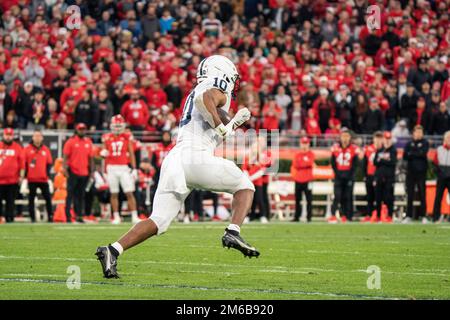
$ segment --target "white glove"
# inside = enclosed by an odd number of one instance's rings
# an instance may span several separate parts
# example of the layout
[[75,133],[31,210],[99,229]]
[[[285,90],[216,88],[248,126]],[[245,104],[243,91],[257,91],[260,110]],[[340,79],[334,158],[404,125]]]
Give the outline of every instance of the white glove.
[[243,108],[239,110],[238,111],[235,115],[231,121],[235,126],[236,128],[240,126],[250,119],[251,115],[250,111],[246,108]]
[[104,158],[106,158],[109,154],[108,150],[106,149],[102,149],[100,152],[100,156]]
[[138,180],[138,173],[137,169],[132,169],[131,174],[131,176],[135,182]]
[[[233,131],[232,126],[227,125],[226,127],[222,122],[221,124],[214,128],[218,135],[224,138],[228,136],[232,135]],[[232,124],[231,120],[230,122],[230,123]]]
[[250,111],[246,108],[241,108],[236,114],[233,118],[226,126],[223,124],[219,124],[215,129],[218,134],[224,138],[228,136],[233,135],[234,131],[234,128],[237,128],[250,119],[251,115]]
[[50,194],[53,194],[54,190],[53,181],[50,179],[48,179],[48,183],[49,189]]
[[25,177],[25,179],[23,179],[21,184],[20,187],[20,193],[23,194],[28,194],[29,192],[28,185],[28,181]]

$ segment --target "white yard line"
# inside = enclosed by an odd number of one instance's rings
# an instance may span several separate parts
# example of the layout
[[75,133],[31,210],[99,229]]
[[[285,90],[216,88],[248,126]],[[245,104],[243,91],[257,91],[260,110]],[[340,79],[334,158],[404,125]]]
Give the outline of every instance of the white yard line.
[[[174,290],[185,289],[207,291],[222,291],[229,292],[252,293],[283,294],[314,296],[322,296],[336,298],[370,299],[383,300],[393,300],[406,299],[408,298],[403,298],[383,296],[374,296],[359,294],[333,293],[325,292],[314,292],[294,290],[256,289],[258,288],[229,288],[209,287],[185,285],[159,284],[142,284],[118,282],[102,282],[88,281],[86,282],[81,282],[81,285],[99,285],[125,287],[144,288],[176,289]],[[66,285],[66,281],[60,280],[33,279],[29,278],[0,278],[0,282],[21,282],[45,284],[61,284]]]
[[[140,261],[132,260],[126,260],[126,263],[137,264],[169,265],[184,265],[204,267],[244,268],[257,269],[253,271],[268,273],[284,273],[311,274],[311,272],[352,273],[366,273],[365,269],[353,270],[329,269],[310,267],[296,267],[292,268],[285,266],[268,266],[262,269],[260,265],[251,265],[229,264],[213,263],[191,262],[167,261],[158,261],[144,260]],[[94,262],[98,259],[76,258],[46,257],[33,257],[11,256],[0,256],[0,259],[35,260],[53,260],[73,262]],[[438,271],[424,272],[428,270],[416,269],[412,269],[420,272],[408,272],[388,271],[382,270],[383,273],[401,275],[418,275],[434,277],[446,277],[450,276],[450,270],[442,269]],[[211,274],[233,274],[229,272],[212,271]],[[199,273],[208,273],[204,271],[199,271]],[[182,272],[190,273],[187,270]]]

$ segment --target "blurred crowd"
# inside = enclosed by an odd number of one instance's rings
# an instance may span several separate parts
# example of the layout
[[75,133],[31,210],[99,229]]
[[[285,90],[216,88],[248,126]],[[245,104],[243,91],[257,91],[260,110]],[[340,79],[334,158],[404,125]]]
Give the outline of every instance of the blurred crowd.
[[[106,129],[112,115],[122,113],[133,130],[159,131],[168,130],[175,133],[185,97],[194,84],[197,66],[204,57],[217,53],[227,55],[237,64],[241,77],[241,89],[231,109],[235,112],[241,105],[251,109],[253,116],[247,126],[313,135],[338,133],[343,126],[359,133],[371,134],[379,130],[393,130],[405,135],[417,124],[423,125],[426,134],[442,134],[449,129],[450,85],[449,77],[450,37],[449,18],[450,0],[427,1],[365,0],[335,1],[313,0],[239,0],[225,1],[203,0],[120,1],[106,0],[5,0],[0,2],[0,120],[3,127],[37,129],[70,129],[82,121],[92,130]],[[369,29],[366,22],[368,5],[377,5],[380,13],[379,29]],[[78,6],[81,19],[77,25],[77,14],[70,5]]]

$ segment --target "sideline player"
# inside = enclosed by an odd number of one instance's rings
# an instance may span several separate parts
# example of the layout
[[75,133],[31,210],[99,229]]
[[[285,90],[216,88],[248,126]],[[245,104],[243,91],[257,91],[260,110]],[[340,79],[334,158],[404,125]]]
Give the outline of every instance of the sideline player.
[[134,198],[135,184],[137,177],[136,162],[133,145],[131,141],[131,135],[125,132],[126,126],[125,121],[121,115],[116,115],[112,117],[110,126],[111,132],[103,135],[102,138],[104,148],[101,150],[100,155],[105,158],[105,164],[108,183],[111,195],[111,207],[113,214],[112,224],[117,224],[121,223],[119,211],[119,192],[121,187],[127,199],[128,208],[131,213],[133,223],[139,222],[135,197]]
[[222,246],[231,247],[240,251],[246,256],[259,256],[259,252],[240,236],[240,227],[250,208],[255,188],[251,181],[233,162],[226,159],[214,156],[214,148],[225,138],[233,134],[234,129],[240,126],[250,118],[250,111],[246,108],[240,109],[228,124],[224,124],[219,113],[228,112],[231,100],[238,88],[239,75],[235,66],[228,58],[218,55],[213,55],[203,60],[199,65],[197,72],[197,84],[186,100],[181,120],[177,143],[164,160],[161,169],[161,175],[154,201],[153,213],[150,218],[137,224],[116,242],[111,245],[98,247],[96,254],[101,264],[104,276],[108,278],[117,278],[117,258],[124,251],[155,235],[159,235],[165,232],[178,213],[184,201],[192,189],[199,188],[204,190],[228,192],[233,194],[231,223],[225,230],[222,240]]
[[333,170],[335,174],[334,187],[334,199],[331,207],[332,215],[328,220],[329,223],[337,223],[338,221],[335,215],[338,208],[340,206],[341,222],[345,223],[347,220],[351,221],[353,216],[353,189],[355,178],[355,173],[358,159],[359,149],[355,144],[352,144],[352,137],[350,131],[347,129],[342,129],[340,136],[340,142],[334,145],[331,150],[332,154],[331,162]]

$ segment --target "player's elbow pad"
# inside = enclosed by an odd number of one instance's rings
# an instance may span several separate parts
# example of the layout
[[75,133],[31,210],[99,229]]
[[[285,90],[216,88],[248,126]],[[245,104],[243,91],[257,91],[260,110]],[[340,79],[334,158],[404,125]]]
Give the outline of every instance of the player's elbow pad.
[[204,97],[204,93],[201,94],[196,96],[196,97],[194,100],[195,106],[196,108],[200,113],[203,117],[204,120],[209,123],[212,128],[215,128],[215,124],[212,115],[207,108],[204,102],[203,95]]

